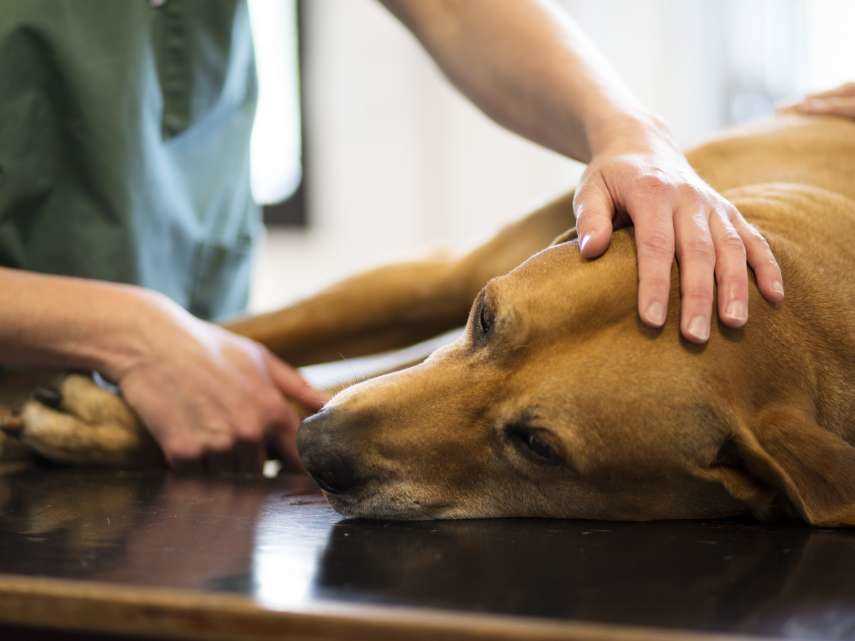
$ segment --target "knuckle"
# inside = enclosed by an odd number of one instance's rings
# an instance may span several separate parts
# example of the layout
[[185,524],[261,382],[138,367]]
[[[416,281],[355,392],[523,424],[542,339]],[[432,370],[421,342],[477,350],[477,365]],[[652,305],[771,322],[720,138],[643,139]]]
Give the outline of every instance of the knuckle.
[[683,299],[687,301],[706,304],[712,301],[713,296],[712,287],[705,285],[692,285],[684,288],[682,294]]
[[766,260],[760,262],[760,266],[761,268],[765,266],[765,268],[780,275],[781,271],[780,267],[777,261],[774,257],[770,255]]
[[739,278],[743,278],[747,277],[748,268],[748,264],[746,260],[720,260],[716,262],[715,269],[717,277],[729,279],[734,277]]
[[584,210],[588,207],[595,188],[588,180],[583,179],[583,180],[577,188],[573,196],[571,207],[574,212],[579,212]]
[[691,184],[687,183],[682,183],[676,188],[677,194],[684,205],[696,208],[703,208],[707,203],[707,197],[698,188]]
[[659,197],[673,194],[675,190],[673,183],[665,174],[660,171],[648,171],[638,176],[634,181],[638,189],[651,195]]
[[722,210],[723,218],[733,223],[743,219],[741,212],[730,201],[724,200],[722,203]]
[[735,269],[723,269],[716,271],[716,282],[719,287],[724,287],[731,291],[742,292],[747,286],[747,271]]
[[714,248],[709,238],[694,238],[681,243],[680,250],[681,256],[688,259],[707,263],[711,263],[715,257]]
[[741,238],[734,232],[729,232],[719,241],[719,246],[722,251],[732,254],[737,254],[744,257],[746,250],[745,245]]
[[667,291],[671,288],[671,283],[670,279],[663,276],[642,276],[641,281],[641,286],[650,291]]
[[750,242],[753,251],[758,254],[757,258],[761,258],[766,262],[776,262],[772,253],[771,247],[766,239],[762,235],[758,235],[756,238],[752,238]]
[[768,243],[765,237],[754,225],[746,223],[746,232],[749,237],[750,241],[768,246]]
[[260,344],[249,338],[244,336],[236,336],[237,345],[239,345],[242,351],[254,359],[262,358],[263,354]]
[[650,231],[640,236],[638,242],[639,250],[647,255],[659,258],[670,258],[674,252],[674,248],[673,237],[662,231]]

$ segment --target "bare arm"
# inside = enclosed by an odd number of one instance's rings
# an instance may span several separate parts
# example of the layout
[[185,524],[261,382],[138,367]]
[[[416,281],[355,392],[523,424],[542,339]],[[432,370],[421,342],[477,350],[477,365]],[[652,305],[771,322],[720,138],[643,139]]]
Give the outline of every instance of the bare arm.
[[411,29],[453,83],[493,120],[531,140],[566,156],[588,163],[611,123],[618,119],[641,120],[646,117],[642,108],[604,58],[568,15],[550,3],[527,0],[441,0],[426,2],[407,0],[382,0],[384,5]]
[[153,311],[154,296],[138,288],[115,284],[60,276],[51,276],[0,267],[0,290],[5,295],[0,310],[0,364],[8,366],[97,370],[107,375],[121,370],[146,350],[139,331]]
[[679,257],[683,298],[681,330],[688,339],[702,344],[709,336],[713,293],[717,285],[719,318],[735,328],[747,322],[748,274],[746,260],[754,269],[762,293],[775,303],[784,297],[780,271],[769,249],[736,209],[699,178],[674,143],[664,123],[643,109],[568,15],[547,0],[381,0],[415,34],[452,82],[488,115],[507,128],[571,158],[589,163],[573,201],[582,252],[588,258],[595,258],[607,249],[613,227],[630,223],[635,226],[639,260],[639,314],[645,323],[657,327],[665,324],[671,267],[675,254]]
[[[195,318],[164,297],[136,287],[0,268],[0,290],[5,295],[0,310],[0,365],[63,369],[76,368],[99,371],[119,385],[125,399],[152,433],[171,462],[182,465],[213,455],[210,461],[217,466],[234,466],[247,471],[259,465],[262,441],[266,428],[280,436],[286,457],[295,457],[292,438],[300,421],[282,394],[315,409],[324,401],[294,371],[256,343]],[[240,442],[254,447],[232,448]]]

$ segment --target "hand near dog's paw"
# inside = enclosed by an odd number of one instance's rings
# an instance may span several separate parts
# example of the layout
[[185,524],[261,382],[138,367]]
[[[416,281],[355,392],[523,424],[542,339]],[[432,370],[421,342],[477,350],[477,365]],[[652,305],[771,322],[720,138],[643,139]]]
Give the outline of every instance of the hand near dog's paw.
[[170,466],[185,473],[209,472],[215,474],[260,474],[266,455],[266,445],[269,440],[276,445],[285,465],[293,468],[300,465],[296,449],[296,433],[302,418],[291,400],[312,412],[320,408],[327,398],[309,386],[297,372],[256,342],[195,318],[170,301],[161,300],[146,324],[142,350],[105,374],[119,386],[123,397],[136,413],[162,449]]
[[855,119],[855,82],[850,82],[830,90],[809,94],[801,101],[780,107],[778,111],[784,113],[799,113],[813,115],[827,115]]
[[681,283],[681,332],[688,341],[703,343],[709,339],[714,293],[717,287],[718,315],[723,324],[738,328],[748,321],[748,265],[754,270],[760,291],[769,302],[780,302],[784,295],[781,271],[765,239],[732,204],[718,194],[698,176],[671,140],[663,125],[633,123],[623,127],[615,125],[608,141],[594,155],[576,191],[573,204],[581,254],[586,258],[595,259],[608,248],[613,228],[632,224],[635,228],[639,274],[638,305],[640,318],[649,326],[660,327],[666,323],[673,261],[678,258]]

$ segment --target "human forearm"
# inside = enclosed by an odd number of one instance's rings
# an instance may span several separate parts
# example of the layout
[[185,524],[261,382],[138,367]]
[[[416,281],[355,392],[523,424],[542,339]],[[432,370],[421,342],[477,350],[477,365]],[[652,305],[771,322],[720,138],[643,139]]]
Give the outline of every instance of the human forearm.
[[453,83],[494,120],[521,135],[569,157],[586,162],[600,149],[607,146],[618,130],[648,127],[662,129],[642,108],[589,40],[568,16],[549,2],[542,0],[467,0],[457,1],[383,0],[384,4],[415,34]]
[[159,304],[157,295],[140,288],[91,280],[39,274],[0,267],[0,289],[3,293],[3,302],[0,306],[0,365],[93,369],[109,374],[120,371],[144,350],[144,334],[140,331]]
[[[318,409],[327,398],[310,387],[296,372],[255,342],[193,317],[166,297],[141,288],[96,281],[39,274],[0,268],[0,291],[5,296],[0,307],[0,364],[63,369],[87,369],[101,372],[118,385],[123,397],[156,439],[170,463],[181,465],[211,453],[211,465],[216,469],[249,471],[257,469],[264,437],[268,432],[279,441],[284,458],[296,462],[294,436],[300,420],[285,398],[293,399],[309,409]],[[253,446],[234,449],[236,443]]]

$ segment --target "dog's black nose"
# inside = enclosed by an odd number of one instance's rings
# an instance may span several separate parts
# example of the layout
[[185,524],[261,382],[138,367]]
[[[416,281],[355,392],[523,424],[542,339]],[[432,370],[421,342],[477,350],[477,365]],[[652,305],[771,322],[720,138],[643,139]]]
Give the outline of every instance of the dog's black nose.
[[344,494],[352,490],[358,485],[358,481],[352,465],[346,460],[334,454],[325,459],[320,467],[310,470],[310,474],[321,489],[331,494]]
[[356,466],[357,453],[350,450],[347,445],[353,440],[346,437],[346,427],[334,410],[327,409],[306,419],[298,431],[297,444],[301,460],[306,470],[322,490],[331,494],[343,494],[355,491],[362,482]]

